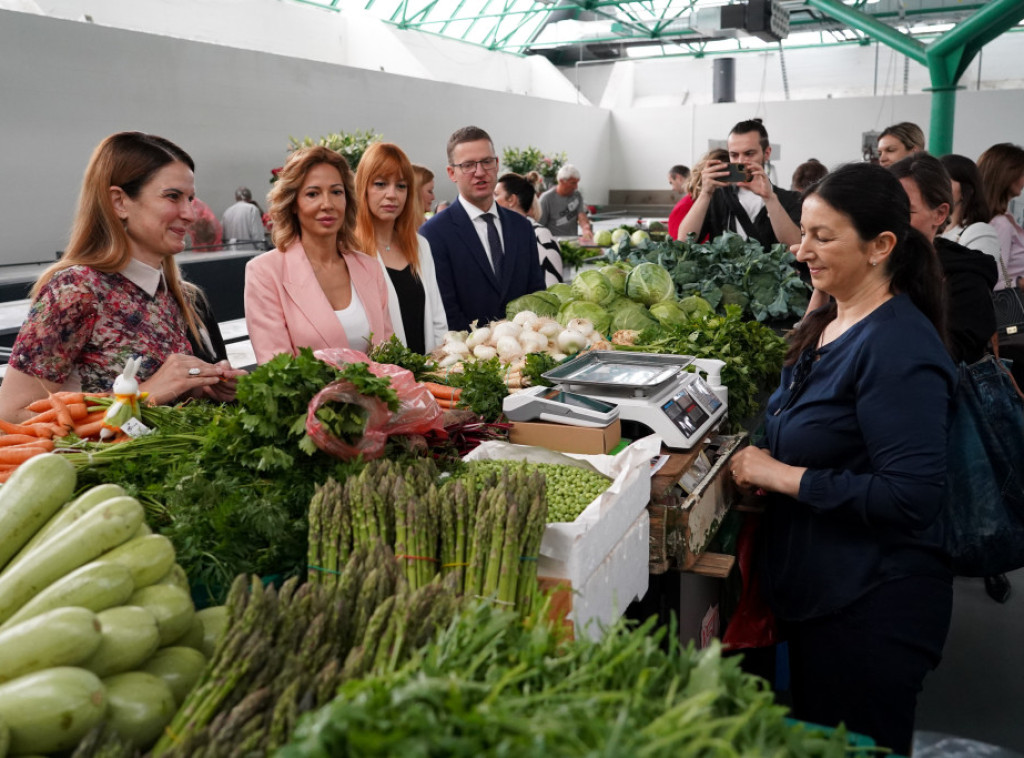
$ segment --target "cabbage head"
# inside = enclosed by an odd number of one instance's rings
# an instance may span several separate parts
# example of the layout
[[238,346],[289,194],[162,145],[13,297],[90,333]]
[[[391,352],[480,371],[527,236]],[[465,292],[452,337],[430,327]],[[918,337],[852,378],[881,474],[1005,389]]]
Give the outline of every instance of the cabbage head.
[[616,294],[622,295],[625,290],[625,280],[627,275],[626,271],[619,267],[614,265],[606,265],[598,270],[610,281]]
[[675,286],[669,273],[665,268],[654,263],[646,262],[638,264],[627,276],[626,283],[626,295],[631,299],[649,306],[664,301],[674,299],[675,295]]
[[573,318],[581,318],[590,320],[596,330],[602,334],[608,335],[611,324],[611,316],[608,311],[599,305],[586,301],[578,300],[564,304],[557,314],[557,320],[565,327]]
[[574,279],[571,286],[573,294],[575,300],[581,300],[600,305],[610,302],[615,297],[615,291],[612,284],[604,274],[597,270],[590,269],[580,272]]
[[566,283],[557,283],[550,286],[547,291],[555,295],[559,300],[563,304],[574,299],[571,286]]
[[557,314],[558,308],[550,303],[547,299],[540,297],[536,293],[524,295],[509,302],[506,307],[506,318],[511,319],[517,314],[522,311],[531,311],[540,316],[554,317]]
[[[557,295],[546,290],[541,290],[533,293],[533,296],[540,298],[548,302],[556,311],[562,305],[562,301]],[[537,315],[545,315],[539,313]]]
[[708,301],[697,295],[692,295],[679,301],[679,306],[688,316],[701,315],[710,315],[714,313],[714,310]]
[[676,301],[662,301],[651,306],[650,311],[651,315],[658,320],[661,325],[667,326],[684,323],[688,320],[688,315],[680,306]]
[[631,305],[624,305],[611,312],[611,333],[621,330],[631,330],[642,331],[649,327],[657,326],[659,322],[655,320],[647,309],[640,304],[627,301]]

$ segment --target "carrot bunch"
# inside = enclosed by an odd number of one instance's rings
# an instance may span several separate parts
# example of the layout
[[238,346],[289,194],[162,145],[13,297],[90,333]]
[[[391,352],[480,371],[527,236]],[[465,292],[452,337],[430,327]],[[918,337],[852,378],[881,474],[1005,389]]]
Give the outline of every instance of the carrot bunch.
[[37,414],[19,424],[0,420],[0,482],[4,482],[19,465],[30,458],[54,450],[54,438],[60,438],[72,433],[83,439],[97,436],[100,432],[107,407],[90,402],[92,397],[80,392],[56,392],[32,403],[27,408]]
[[431,394],[437,402],[440,407],[444,409],[451,409],[456,407],[463,389],[433,382],[426,381],[421,383]]

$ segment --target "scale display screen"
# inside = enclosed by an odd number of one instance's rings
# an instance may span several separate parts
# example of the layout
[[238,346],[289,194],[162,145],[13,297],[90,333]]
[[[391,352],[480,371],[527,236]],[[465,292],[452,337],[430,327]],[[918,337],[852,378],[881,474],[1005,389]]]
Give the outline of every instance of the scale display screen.
[[553,401],[571,406],[582,408],[600,413],[609,413],[615,410],[616,406],[591,398],[581,395],[567,392],[552,388],[540,395],[540,398]]
[[722,401],[707,384],[703,379],[698,378],[689,385],[688,389],[692,397],[696,400],[707,410],[713,415],[722,404]]
[[709,418],[709,414],[692,397],[689,388],[680,392],[661,407],[675,426],[689,439]]

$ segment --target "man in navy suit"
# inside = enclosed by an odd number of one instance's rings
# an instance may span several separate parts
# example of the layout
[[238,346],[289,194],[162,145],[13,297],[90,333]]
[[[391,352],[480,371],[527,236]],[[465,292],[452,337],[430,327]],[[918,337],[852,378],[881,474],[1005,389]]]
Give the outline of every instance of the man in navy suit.
[[450,330],[466,330],[474,320],[481,325],[505,317],[506,303],[522,295],[544,289],[544,279],[532,226],[526,217],[499,206],[493,197],[498,175],[498,162],[491,139],[485,130],[470,125],[457,130],[450,138],[447,146],[448,176],[459,188],[459,197],[448,208],[432,217],[421,227],[420,232],[429,242],[434,260],[438,285],[444,304]]

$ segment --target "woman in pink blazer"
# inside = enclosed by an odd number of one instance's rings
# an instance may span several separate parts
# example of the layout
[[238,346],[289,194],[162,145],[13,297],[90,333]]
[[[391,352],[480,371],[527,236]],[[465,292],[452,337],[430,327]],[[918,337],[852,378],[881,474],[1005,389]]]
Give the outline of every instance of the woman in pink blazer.
[[363,351],[393,334],[385,278],[375,260],[353,249],[356,210],[352,174],[343,156],[324,147],[316,146],[293,151],[270,194],[270,213],[274,223],[273,241],[278,249],[260,255],[247,263],[244,296],[247,327],[258,363],[263,363],[282,352],[297,354],[299,348],[349,347]]

